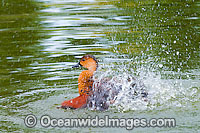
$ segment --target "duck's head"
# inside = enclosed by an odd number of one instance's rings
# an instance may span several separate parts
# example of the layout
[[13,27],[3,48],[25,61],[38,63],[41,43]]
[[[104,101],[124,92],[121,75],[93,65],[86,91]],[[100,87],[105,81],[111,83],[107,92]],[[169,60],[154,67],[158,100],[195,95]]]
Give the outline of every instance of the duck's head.
[[96,59],[93,55],[86,55],[82,57],[79,63],[73,66],[72,68],[78,67],[81,66],[88,69],[89,70],[96,70],[98,66],[98,63]]

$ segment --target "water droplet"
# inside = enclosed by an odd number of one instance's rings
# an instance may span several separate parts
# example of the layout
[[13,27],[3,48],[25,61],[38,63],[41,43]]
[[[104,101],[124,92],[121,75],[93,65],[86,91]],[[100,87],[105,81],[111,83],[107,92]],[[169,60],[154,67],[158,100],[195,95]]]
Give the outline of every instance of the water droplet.
[[159,67],[162,68],[163,66],[163,64],[159,64]]

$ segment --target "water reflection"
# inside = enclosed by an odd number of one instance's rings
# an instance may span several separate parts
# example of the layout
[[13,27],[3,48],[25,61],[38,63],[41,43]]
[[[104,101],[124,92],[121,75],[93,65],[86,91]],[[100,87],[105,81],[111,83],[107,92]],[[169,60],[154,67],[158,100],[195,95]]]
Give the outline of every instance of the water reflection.
[[[199,20],[189,19],[187,18],[197,17],[197,12],[196,12],[199,7],[196,2],[191,1],[185,2],[164,1],[160,2],[152,1],[144,2],[140,1],[136,2],[128,1],[122,1],[114,3],[119,9],[120,7],[120,12],[117,17],[108,18],[115,22],[120,22],[124,24],[126,21],[126,24],[120,27],[118,26],[112,26],[112,29],[106,34],[111,39],[117,41],[117,40],[125,42],[113,47],[117,47],[114,52],[118,52],[133,55],[133,58],[138,57],[142,59],[151,59],[154,61],[149,63],[155,63],[162,64],[161,68],[166,67],[166,69],[174,71],[188,71],[191,69],[199,69],[199,60],[198,62],[199,55],[198,50],[199,52],[199,28],[196,27]],[[129,19],[124,19],[126,15]]]
[[38,17],[36,12],[41,8],[37,2],[20,0],[16,1],[7,1],[2,1],[0,7],[1,5],[0,12],[1,18],[0,30],[1,28],[0,35],[0,60],[2,65],[0,67],[1,79],[0,83],[1,87],[0,93],[2,97],[6,97],[8,95],[12,95],[17,91],[22,89],[26,90],[27,88],[19,87],[29,80],[34,79],[34,75],[29,75],[27,68],[31,63],[38,59],[36,58],[43,55],[42,54],[38,55],[39,51],[38,50],[40,47],[37,46],[38,42],[44,37],[40,33],[40,27],[41,29],[40,20]]

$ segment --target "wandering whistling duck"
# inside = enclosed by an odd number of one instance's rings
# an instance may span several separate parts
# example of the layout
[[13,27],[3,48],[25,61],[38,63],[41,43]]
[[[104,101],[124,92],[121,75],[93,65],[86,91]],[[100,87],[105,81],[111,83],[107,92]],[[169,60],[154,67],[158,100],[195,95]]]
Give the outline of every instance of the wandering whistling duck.
[[[122,89],[122,85],[119,85],[115,84],[120,82],[118,81],[114,81],[109,78],[104,78],[94,83],[93,76],[94,72],[97,70],[98,64],[97,60],[96,59],[93,55],[86,55],[82,57],[80,61],[77,65],[73,66],[74,67],[72,68],[81,66],[88,69],[83,71],[82,71],[79,76],[78,81],[79,96],[70,100],[67,100],[63,102],[61,108],[65,108],[64,109],[68,108],[75,109],[87,107],[97,110],[104,110],[108,109],[109,105],[114,103],[120,90]],[[129,89],[130,91],[131,89],[131,98],[133,99],[141,96],[142,97],[147,97],[147,93],[145,90],[143,85],[141,86],[135,82],[133,83],[132,83]],[[131,79],[133,81],[137,80],[133,77],[129,77],[129,78],[125,80],[130,83],[131,83]]]
[[79,76],[78,81],[78,88],[80,96],[77,97],[73,99],[64,101],[61,105],[62,108],[73,108],[71,109],[83,108],[87,106],[88,98],[91,94],[92,96],[93,89],[92,91],[93,83],[93,75],[96,70],[98,66],[98,63],[96,59],[93,55],[86,55],[82,57],[80,61],[77,65],[73,66],[73,68],[81,66],[85,68],[87,68],[87,70],[82,71]]

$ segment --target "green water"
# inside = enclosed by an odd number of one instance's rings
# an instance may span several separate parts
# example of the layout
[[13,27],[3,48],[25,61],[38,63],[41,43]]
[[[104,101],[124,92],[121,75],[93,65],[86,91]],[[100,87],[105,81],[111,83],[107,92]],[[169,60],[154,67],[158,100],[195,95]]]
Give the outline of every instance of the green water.
[[[73,132],[124,132],[128,131],[124,128],[48,128],[41,127],[38,123],[34,128],[27,128],[24,123],[24,119],[27,114],[33,114],[39,118],[43,115],[46,114],[56,118],[78,118],[97,115],[101,117],[108,115],[111,117],[124,118],[134,117],[137,118],[176,118],[176,127],[172,128],[135,128],[129,131],[141,132],[147,131],[150,132],[200,132],[200,80],[200,54],[199,50],[200,46],[200,2],[193,0],[178,1],[170,0],[157,1],[123,0],[88,0],[34,0],[2,0],[0,3],[0,132],[20,131],[29,132],[62,132],[66,131]],[[87,109],[77,110],[64,110],[55,108],[63,101],[78,96],[77,85],[77,78],[82,69],[71,69],[71,66],[75,64],[84,54],[92,54],[96,56],[100,62],[100,66],[104,66],[106,69],[99,69],[102,73],[106,70],[111,71],[114,75],[128,73],[138,76],[145,84],[149,90],[151,102],[148,107],[142,108],[138,105],[132,105],[128,108],[116,106],[104,112],[92,111]]]

